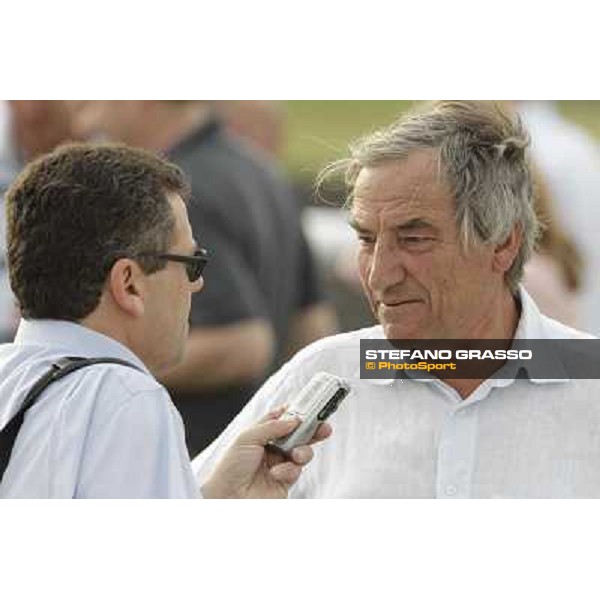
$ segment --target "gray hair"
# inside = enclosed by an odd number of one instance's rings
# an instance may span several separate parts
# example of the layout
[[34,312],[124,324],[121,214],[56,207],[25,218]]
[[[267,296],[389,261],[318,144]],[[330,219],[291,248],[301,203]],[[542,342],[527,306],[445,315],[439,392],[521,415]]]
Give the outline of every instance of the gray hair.
[[420,149],[433,148],[439,151],[439,167],[446,175],[456,202],[456,220],[464,247],[477,242],[497,244],[506,240],[515,226],[519,227],[523,238],[520,249],[505,277],[509,288],[514,291],[522,277],[524,265],[533,251],[539,232],[539,226],[534,207],[532,176],[526,150],[530,138],[518,115],[509,115],[495,102],[461,101],[445,101],[429,104],[417,111],[409,113],[391,125],[353,142],[350,146],[351,157],[334,162],[323,169],[317,179],[318,187],[335,172],[343,171],[349,194],[347,204],[351,204],[354,185],[362,168],[377,166],[388,161],[406,159],[410,152]]

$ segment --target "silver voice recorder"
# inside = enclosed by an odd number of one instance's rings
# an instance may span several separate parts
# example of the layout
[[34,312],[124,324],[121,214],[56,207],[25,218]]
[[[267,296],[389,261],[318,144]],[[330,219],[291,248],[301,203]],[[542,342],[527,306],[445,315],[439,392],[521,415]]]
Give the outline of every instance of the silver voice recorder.
[[344,379],[324,372],[319,372],[313,376],[307,384],[290,404],[286,411],[280,419],[290,419],[296,417],[301,420],[300,425],[291,433],[270,443],[270,446],[288,455],[294,447],[307,444],[312,438],[320,424],[326,420],[331,414],[335,412],[340,404],[350,391],[350,386]]

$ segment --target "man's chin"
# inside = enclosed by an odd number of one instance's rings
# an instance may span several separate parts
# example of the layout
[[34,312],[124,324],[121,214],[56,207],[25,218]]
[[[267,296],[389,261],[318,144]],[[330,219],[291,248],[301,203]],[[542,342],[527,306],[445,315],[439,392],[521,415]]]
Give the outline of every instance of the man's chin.
[[409,327],[391,324],[383,324],[383,328],[386,339],[391,340],[398,339],[396,340],[413,339],[417,340],[424,339],[429,339],[428,331],[422,328]]

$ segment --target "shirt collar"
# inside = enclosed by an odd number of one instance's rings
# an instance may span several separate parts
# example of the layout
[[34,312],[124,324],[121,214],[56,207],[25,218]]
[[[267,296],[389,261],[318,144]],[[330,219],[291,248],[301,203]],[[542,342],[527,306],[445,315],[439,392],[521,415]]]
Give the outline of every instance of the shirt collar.
[[29,320],[21,319],[13,344],[23,346],[32,345],[55,349],[61,352],[66,356],[79,356],[87,358],[99,358],[104,357],[117,358],[131,362],[145,372],[151,375],[144,363],[128,348],[116,340],[86,327],[70,321],[52,320]]
[[[548,337],[544,323],[544,317],[534,301],[521,285],[518,291],[521,307],[521,315],[514,338],[516,340],[524,340],[531,339],[542,340]],[[562,383],[570,381],[561,360],[555,353],[551,352],[551,346],[548,345],[544,359],[544,371],[554,373],[555,377],[551,378],[543,377],[536,367],[539,363],[526,361],[522,363],[521,368],[525,370],[530,381],[537,384],[556,383]],[[511,379],[516,378],[518,367],[515,366]]]

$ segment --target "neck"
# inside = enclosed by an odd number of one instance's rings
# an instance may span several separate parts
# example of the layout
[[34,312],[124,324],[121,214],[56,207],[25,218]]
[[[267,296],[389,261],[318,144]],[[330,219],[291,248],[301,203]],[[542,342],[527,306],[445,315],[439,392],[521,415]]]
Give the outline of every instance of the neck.
[[100,333],[117,341],[131,350],[135,353],[135,349],[132,344],[127,333],[127,329],[114,321],[114,320],[104,318],[97,310],[78,322],[79,324],[98,333]]
[[482,301],[482,310],[479,311],[479,315],[463,330],[469,333],[463,337],[466,339],[501,339],[512,340],[516,331],[520,314],[520,308],[518,299],[505,287],[500,294],[494,294],[489,302]]
[[[482,317],[471,330],[470,339],[489,339],[506,340],[506,350],[510,347],[516,331],[520,315],[520,306],[517,299],[507,289],[498,302],[487,307]],[[447,384],[456,390],[463,399],[467,398],[485,379],[441,379]]]

